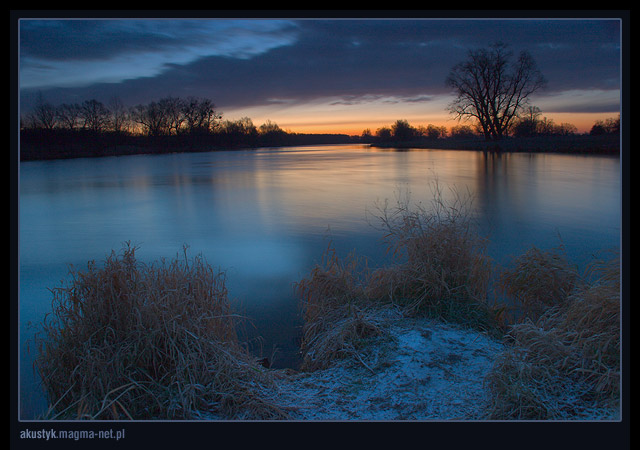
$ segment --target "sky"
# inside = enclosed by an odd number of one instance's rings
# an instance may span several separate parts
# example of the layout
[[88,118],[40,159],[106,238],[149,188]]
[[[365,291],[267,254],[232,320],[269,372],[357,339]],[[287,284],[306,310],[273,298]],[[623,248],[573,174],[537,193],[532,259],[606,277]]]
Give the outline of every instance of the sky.
[[268,120],[291,132],[360,134],[366,129],[373,131],[401,119],[415,126],[436,125],[450,127],[458,124],[446,108],[455,97],[444,81],[454,65],[467,59],[468,51],[485,47],[502,40],[516,54],[525,49],[533,56],[548,85],[531,98],[531,103],[541,109],[542,115],[559,123],[573,123],[580,132],[588,131],[595,121],[619,115],[621,98],[621,23],[616,17],[591,19],[527,18],[492,19],[488,18],[366,18],[355,19],[289,18],[161,18],[109,19],[21,18],[19,25],[19,86],[22,111],[28,111],[37,94],[54,105],[95,99],[106,103],[115,96],[129,106],[144,104],[168,96],[184,98],[191,96],[211,99],[226,121],[249,117],[257,127]]

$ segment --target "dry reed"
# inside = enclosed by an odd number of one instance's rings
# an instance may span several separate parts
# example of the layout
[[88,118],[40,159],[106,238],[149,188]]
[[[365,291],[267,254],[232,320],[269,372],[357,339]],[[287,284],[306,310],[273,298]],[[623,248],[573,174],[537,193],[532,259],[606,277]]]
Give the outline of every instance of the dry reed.
[[568,297],[574,286],[578,275],[577,269],[569,264],[560,247],[549,250],[542,250],[532,246],[528,251],[512,260],[509,266],[500,273],[497,285],[500,290],[511,299],[513,303],[512,308],[518,311],[519,319],[528,318],[535,320],[549,308],[564,303]]
[[322,263],[296,285],[302,306],[304,322],[302,343],[303,369],[312,370],[326,367],[335,359],[352,352],[364,338],[380,334],[379,318],[382,310],[400,309],[404,315],[421,315],[462,324],[488,331],[495,331],[495,315],[487,300],[491,265],[485,251],[486,241],[478,235],[472,224],[470,200],[456,193],[452,202],[446,202],[436,184],[433,208],[409,207],[408,201],[399,200],[396,208],[390,211],[386,204],[381,208],[379,218],[394,259],[391,265],[370,271],[366,260],[350,254],[342,261],[330,246]]
[[391,253],[396,257],[397,264],[374,272],[371,278],[369,295],[376,296],[385,295],[404,307],[407,313],[426,315],[435,318],[487,329],[494,327],[494,313],[488,303],[488,293],[492,267],[490,259],[486,251],[487,239],[479,234],[473,216],[472,197],[451,189],[452,199],[447,201],[436,181],[432,186],[433,197],[431,208],[426,208],[420,204],[410,206],[408,197],[398,199],[396,207],[390,211],[387,204],[380,208],[379,218]]
[[99,419],[183,419],[197,417],[206,412],[224,417],[259,418],[278,418],[284,415],[263,393],[270,380],[238,341],[235,330],[236,317],[228,301],[224,273],[214,270],[201,256],[190,260],[185,257],[148,266],[136,261],[136,248],[127,243],[120,256],[113,251],[100,269],[92,260],[85,271],[71,271],[72,279],[68,286],[53,289],[53,310],[44,320],[42,333],[37,336],[39,352],[35,363],[51,405],[48,418]]
[[337,255],[334,249],[330,245],[324,256],[323,264],[313,268],[309,276],[297,283],[296,288],[301,300],[301,307],[304,321],[301,348],[303,356],[301,370],[318,370],[328,367],[334,360],[356,352],[359,342],[365,338],[379,334],[381,330],[377,324],[377,316],[371,309],[374,305],[368,303],[365,298],[362,277],[364,270],[362,266],[363,260],[350,254],[343,262]]
[[513,326],[509,334],[511,345],[499,359],[487,380],[492,396],[491,417],[499,419],[543,419],[592,418],[614,410],[619,403],[620,355],[620,267],[619,256],[606,261],[599,260],[592,264],[584,281],[574,287],[565,300],[546,310],[535,322],[529,319]]

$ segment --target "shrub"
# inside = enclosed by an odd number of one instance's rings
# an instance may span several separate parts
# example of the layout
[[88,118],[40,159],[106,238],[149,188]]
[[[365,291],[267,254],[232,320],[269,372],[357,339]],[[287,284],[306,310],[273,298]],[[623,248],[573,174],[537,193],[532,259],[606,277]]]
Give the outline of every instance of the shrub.
[[42,332],[37,338],[39,353],[35,363],[52,406],[48,416],[56,418],[100,419],[178,419],[195,417],[205,410],[228,417],[274,417],[281,413],[261,395],[261,387],[269,381],[262,373],[257,362],[241,347],[235,332],[235,318],[227,298],[224,273],[215,270],[199,256],[190,261],[186,258],[146,266],[135,259],[135,247],[127,244],[120,256],[113,251],[100,269],[92,260],[84,272],[71,270],[72,279],[68,286],[53,289],[53,310],[45,319]]

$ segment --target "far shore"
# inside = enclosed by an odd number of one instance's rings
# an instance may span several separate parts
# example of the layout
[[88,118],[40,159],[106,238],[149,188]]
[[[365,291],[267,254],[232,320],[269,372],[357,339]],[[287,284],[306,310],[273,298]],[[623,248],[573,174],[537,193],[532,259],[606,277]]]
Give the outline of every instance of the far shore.
[[528,152],[551,153],[594,154],[601,154],[620,155],[620,139],[618,135],[576,135],[554,136],[518,137],[507,137],[499,141],[489,141],[479,138],[449,138],[401,142],[379,143],[372,144],[372,146],[380,148],[394,148],[401,149],[414,148],[423,149],[427,148],[431,149],[470,150],[500,152]]
[[373,148],[396,150],[425,149],[468,150],[501,153],[511,153],[518,152],[541,153],[592,154],[620,156],[620,136],[611,134],[521,137],[507,137],[499,141],[487,141],[479,137],[461,138],[448,138],[396,141],[364,140],[357,136],[337,135],[293,135],[275,142],[246,143],[224,144],[207,143],[200,145],[182,145],[178,142],[164,141],[158,145],[154,145],[137,137],[120,140],[105,139],[89,140],[82,142],[55,142],[39,139],[22,139],[20,146],[20,161],[26,161],[153,154],[188,153],[271,147],[282,147],[306,145],[325,145],[358,144],[369,145]]

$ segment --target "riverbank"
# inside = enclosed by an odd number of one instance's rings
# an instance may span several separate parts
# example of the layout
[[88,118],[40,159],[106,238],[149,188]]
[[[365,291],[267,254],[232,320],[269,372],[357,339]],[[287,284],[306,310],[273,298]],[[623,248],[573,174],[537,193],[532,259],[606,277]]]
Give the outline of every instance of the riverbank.
[[[296,371],[291,369],[261,370],[273,378],[273,383],[262,392],[262,397],[270,399],[273,408],[282,412],[284,420],[297,421],[335,421],[370,420],[393,421],[448,420],[486,420],[489,416],[490,395],[484,382],[492,367],[493,363],[505,346],[502,342],[476,330],[423,318],[407,318],[396,310],[386,309],[375,312],[380,333],[376,336],[368,339],[358,351],[335,361],[329,367],[314,371]],[[224,416],[204,413],[201,418],[207,420],[225,420]]]
[[408,141],[365,141],[356,136],[338,135],[288,134],[285,139],[252,143],[236,142],[186,144],[182,141],[169,139],[158,139],[155,145],[139,137],[130,136],[121,138],[99,136],[94,139],[71,139],[67,136],[60,137],[54,133],[51,138],[42,133],[34,136],[24,134],[21,138],[19,156],[20,161],[26,161],[137,155],[144,154],[189,153],[267,147],[283,147],[299,145],[317,145],[362,144],[381,149],[432,149],[465,150],[500,152],[523,152],[620,155],[620,140],[618,135],[584,135],[521,137],[507,137],[498,142],[490,142],[478,137],[466,138],[419,139]]
[[387,311],[380,324],[381,332],[350,357],[336,362],[326,369],[310,372],[281,371],[276,374],[277,397],[281,406],[288,410],[290,420],[323,420],[334,421],[357,420],[409,421],[426,420],[482,420],[488,418],[490,396],[484,381],[503,346],[498,340],[478,331],[427,319],[407,318]]
[[401,141],[373,143],[371,147],[405,149],[412,148],[427,149],[450,149],[501,152],[507,153],[512,152],[590,154],[599,154],[620,155],[620,139],[618,135],[608,134],[606,135],[578,135],[556,136],[518,137],[507,137],[497,142],[489,141],[479,138],[451,138],[408,141]]
[[[426,318],[410,318],[395,310],[380,310],[375,314],[381,331],[378,335],[367,340],[358,351],[335,361],[329,367],[314,371],[278,370],[260,369],[272,382],[260,389],[259,396],[268,402],[273,411],[278,411],[278,420],[293,421],[492,421],[510,419],[506,417],[495,417],[495,399],[488,381],[495,372],[497,363],[514,348],[505,341],[464,326],[446,323]],[[576,397],[576,389],[568,389],[567,394],[558,396],[557,401],[563,401],[574,410],[565,407],[566,417],[549,417],[548,420],[614,421],[621,419],[617,403],[606,406],[590,404]],[[199,420],[229,420],[229,418],[212,412],[200,412]],[[549,401],[548,393],[540,391],[540,401]]]

